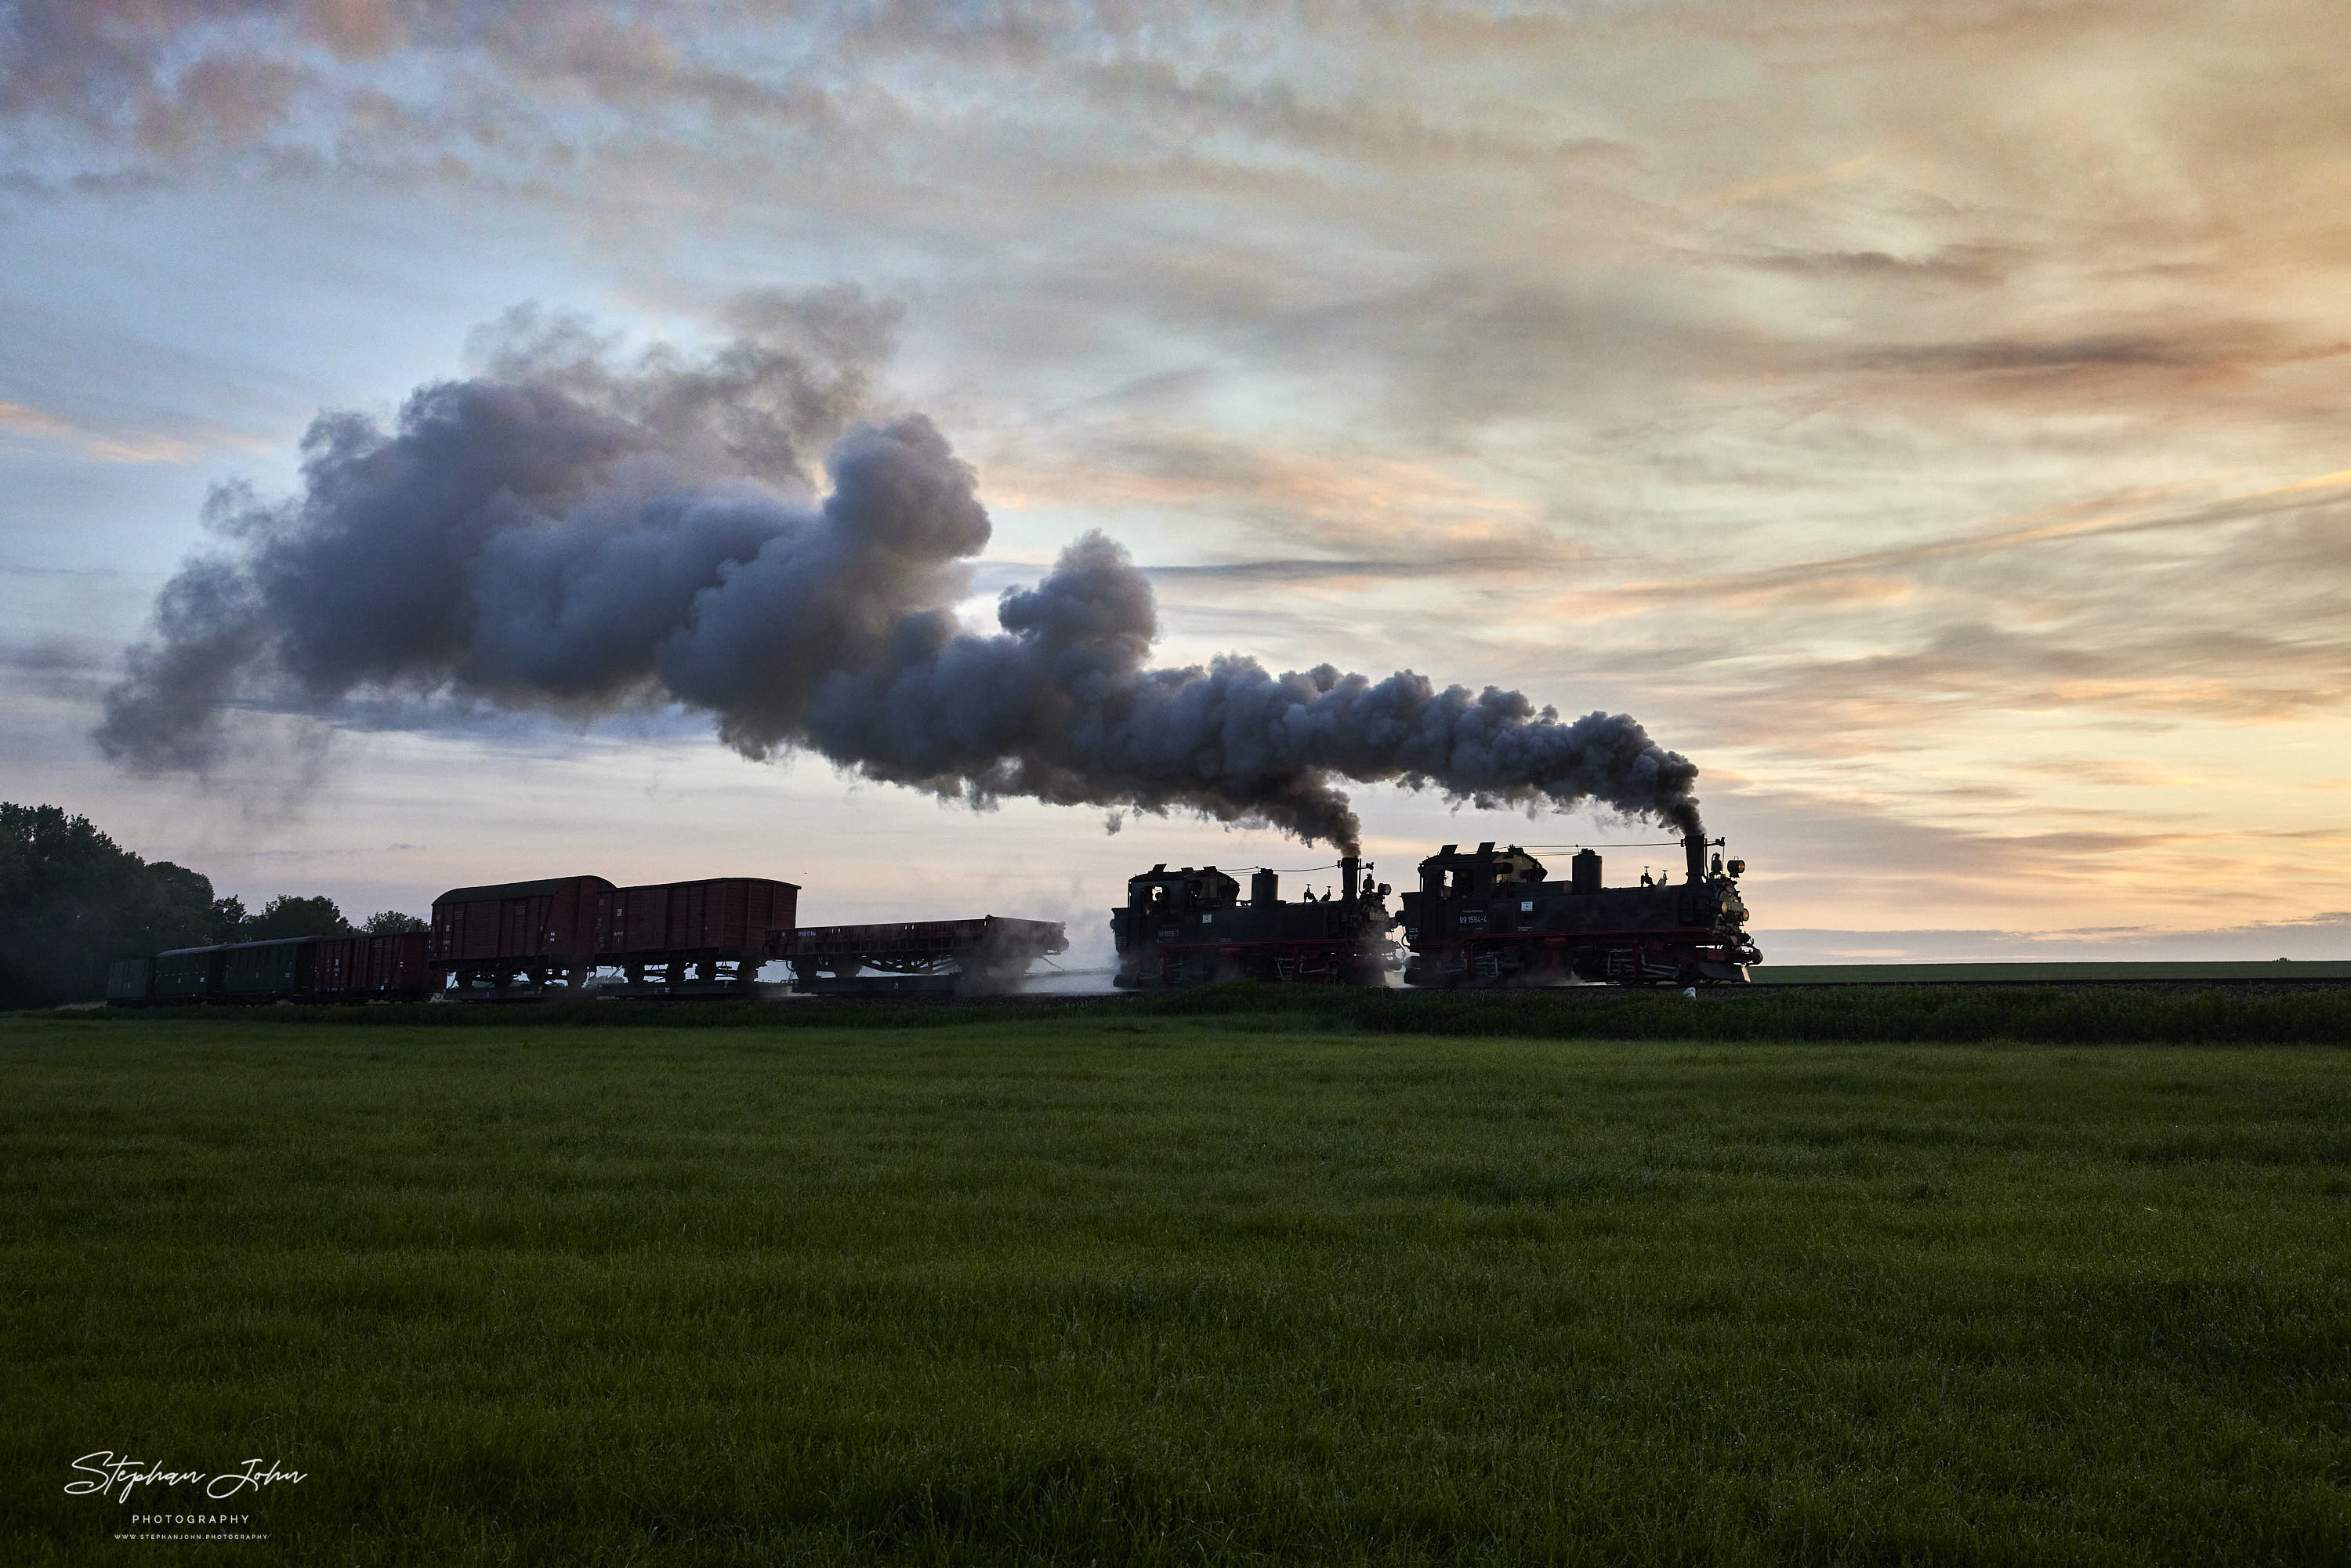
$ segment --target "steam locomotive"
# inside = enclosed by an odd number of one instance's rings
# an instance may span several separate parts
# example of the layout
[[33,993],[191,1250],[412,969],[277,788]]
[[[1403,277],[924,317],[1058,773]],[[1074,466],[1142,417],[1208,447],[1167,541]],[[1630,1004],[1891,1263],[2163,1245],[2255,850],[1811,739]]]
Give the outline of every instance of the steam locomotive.
[[1587,847],[1572,857],[1568,882],[1547,881],[1543,863],[1517,845],[1499,850],[1489,841],[1468,854],[1448,844],[1420,864],[1420,892],[1404,894],[1402,920],[1414,957],[1404,972],[1405,983],[1417,986],[1674,983],[1680,986],[1747,981],[1746,967],[1761,959],[1744,928],[1748,912],[1736,885],[1746,862],[1707,854],[1712,844],[1695,833],[1683,840],[1687,876],[1680,885],[1644,875],[1640,886],[1605,887],[1601,855]]
[[1761,955],[1744,930],[1748,912],[1736,884],[1746,864],[1708,853],[1721,843],[1694,833],[1683,840],[1687,874],[1682,884],[1644,876],[1639,886],[1605,887],[1601,855],[1586,848],[1572,858],[1568,881],[1549,881],[1543,863],[1522,848],[1485,842],[1468,854],[1450,843],[1419,864],[1419,889],[1401,894],[1397,915],[1388,914],[1389,885],[1370,881],[1370,868],[1352,856],[1340,861],[1340,894],[1283,903],[1275,872],[1256,872],[1248,904],[1239,902],[1238,880],[1212,866],[1168,872],[1164,863],[1129,881],[1127,904],[1113,913],[1113,930],[1120,962],[1114,983],[1123,988],[1159,988],[1227,978],[1374,985],[1384,983],[1389,931],[1400,925],[1409,952],[1401,978],[1415,987],[1743,983]]
[[1127,905],[1113,913],[1113,933],[1120,962],[1113,983],[1123,989],[1155,988],[1234,978],[1335,984],[1381,984],[1384,977],[1384,933],[1395,924],[1384,904],[1390,887],[1368,882],[1369,868],[1354,856],[1341,860],[1342,893],[1285,903],[1279,898],[1279,873],[1267,869],[1254,872],[1249,903],[1239,903],[1238,880],[1212,866],[1168,872],[1164,863],[1129,880]]

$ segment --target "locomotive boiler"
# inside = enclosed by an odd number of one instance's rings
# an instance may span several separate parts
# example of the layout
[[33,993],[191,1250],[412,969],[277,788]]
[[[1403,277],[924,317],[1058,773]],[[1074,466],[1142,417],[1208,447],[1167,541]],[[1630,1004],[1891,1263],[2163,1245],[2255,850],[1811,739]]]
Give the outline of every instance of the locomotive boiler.
[[1568,881],[1550,881],[1542,862],[1517,845],[1499,850],[1490,841],[1466,853],[1450,843],[1419,864],[1420,889],[1401,895],[1402,919],[1412,956],[1403,976],[1408,985],[1429,987],[1571,984],[1579,981],[1635,985],[1668,982],[1681,986],[1747,981],[1746,966],[1761,961],[1745,929],[1747,911],[1737,884],[1745,862],[1708,853],[1722,841],[1694,833],[1684,840],[1686,879],[1680,883],[1644,876],[1640,886],[1604,886],[1602,856],[1587,847],[1572,857]]
[[1113,984],[1123,989],[1160,988],[1224,979],[1255,979],[1316,984],[1384,984],[1385,934],[1395,922],[1384,902],[1391,890],[1368,879],[1372,868],[1353,856],[1339,861],[1339,888],[1286,902],[1279,898],[1279,872],[1259,869],[1252,875],[1249,900],[1241,901],[1238,879],[1212,866],[1169,871],[1164,863],[1129,880],[1126,906],[1113,912],[1112,926],[1119,963]]

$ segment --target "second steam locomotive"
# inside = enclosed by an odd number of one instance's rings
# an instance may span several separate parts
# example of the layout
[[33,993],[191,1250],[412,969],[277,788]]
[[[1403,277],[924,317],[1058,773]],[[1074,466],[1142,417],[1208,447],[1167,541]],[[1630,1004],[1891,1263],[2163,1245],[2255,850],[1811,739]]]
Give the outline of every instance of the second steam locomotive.
[[1341,860],[1339,892],[1287,903],[1280,900],[1277,873],[1258,871],[1245,904],[1237,879],[1211,866],[1170,872],[1163,865],[1130,880],[1126,906],[1113,913],[1113,928],[1120,962],[1114,983],[1124,989],[1158,988],[1232,977],[1352,985],[1383,983],[1391,930],[1400,926],[1407,951],[1401,978],[1413,987],[1740,983],[1761,956],[1745,930],[1747,911],[1737,884],[1745,862],[1708,853],[1719,842],[1694,833],[1683,841],[1687,878],[1679,883],[1645,874],[1637,886],[1606,887],[1601,855],[1587,848],[1573,856],[1567,881],[1549,881],[1544,864],[1522,848],[1482,843],[1471,853],[1448,844],[1419,864],[1419,888],[1400,894],[1398,914],[1388,912],[1389,885],[1370,881],[1370,868],[1353,857]]

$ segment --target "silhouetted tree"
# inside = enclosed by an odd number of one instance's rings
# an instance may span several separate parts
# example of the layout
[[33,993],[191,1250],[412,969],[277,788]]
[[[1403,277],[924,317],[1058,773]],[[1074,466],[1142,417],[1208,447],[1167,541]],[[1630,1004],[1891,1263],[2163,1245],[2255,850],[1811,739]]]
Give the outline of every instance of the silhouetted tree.
[[206,942],[214,923],[213,889],[207,877],[168,862],[151,864],[117,845],[82,816],[68,816],[61,808],[0,803],[0,1008],[23,1008],[102,998],[110,960]]
[[271,899],[258,915],[248,916],[241,923],[235,941],[252,941],[310,936],[347,936],[355,932],[334,901],[324,896],[305,897],[283,894]]
[[398,911],[385,910],[370,916],[360,928],[367,934],[376,936],[422,932],[429,929],[428,922],[417,916]]
[[239,934],[247,918],[247,912],[242,900],[235,895],[225,895],[214,901],[210,907],[207,942],[214,945],[231,943],[241,939]]

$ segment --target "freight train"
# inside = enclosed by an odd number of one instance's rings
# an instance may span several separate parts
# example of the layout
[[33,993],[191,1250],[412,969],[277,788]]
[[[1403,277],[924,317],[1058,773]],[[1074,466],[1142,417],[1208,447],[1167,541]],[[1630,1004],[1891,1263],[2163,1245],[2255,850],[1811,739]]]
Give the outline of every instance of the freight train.
[[803,991],[937,990],[969,995],[1013,988],[1036,958],[1067,950],[1060,924],[998,917],[800,929],[796,924],[798,884],[764,879],[731,878],[624,887],[586,875],[455,889],[434,900],[427,931],[386,936],[311,936],[178,949],[114,963],[109,975],[108,1001],[120,1005],[450,999],[639,996],[672,998],[750,996],[764,964],[780,959]]
[[1338,894],[1282,903],[1275,873],[1259,870],[1243,904],[1236,879],[1212,866],[1168,872],[1163,864],[1129,881],[1127,904],[1112,919],[1121,988],[1160,988],[1231,978],[1368,985],[1384,983],[1387,933],[1399,926],[1409,953],[1401,979],[1413,987],[1741,983],[1761,955],[1744,930],[1747,912],[1737,885],[1745,862],[1708,854],[1719,841],[1693,834],[1683,840],[1687,876],[1679,885],[1645,874],[1640,885],[1611,888],[1604,884],[1602,856],[1587,848],[1573,856],[1569,881],[1549,881],[1543,863],[1518,845],[1498,850],[1490,841],[1467,854],[1449,843],[1419,864],[1419,888],[1400,894],[1398,914],[1387,913],[1388,884],[1370,882],[1368,865],[1343,858]]
[[[128,1006],[172,1003],[605,996],[746,996],[770,959],[788,965],[795,990],[822,992],[923,990],[970,995],[1016,989],[1035,959],[1067,950],[1061,925],[1001,917],[799,928],[796,883],[743,877],[624,887],[590,876],[455,889],[435,899],[428,931],[391,936],[297,938],[182,949],[117,962],[110,977],[108,1000]],[[1721,840],[1683,839],[1687,875],[1610,889],[1597,852],[1579,850],[1561,883],[1526,849],[1446,845],[1418,865],[1418,887],[1397,897],[1355,856],[1339,861],[1337,885],[1284,902],[1278,871],[1256,869],[1245,902],[1237,877],[1212,866],[1169,871],[1164,862],[1133,878],[1112,920],[1119,989],[1162,989],[1225,979],[1379,986],[1398,965],[1408,987],[1741,983],[1761,956],[1746,933],[1740,862],[1708,854]]]

